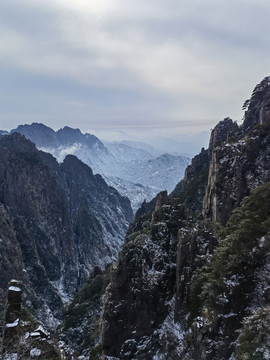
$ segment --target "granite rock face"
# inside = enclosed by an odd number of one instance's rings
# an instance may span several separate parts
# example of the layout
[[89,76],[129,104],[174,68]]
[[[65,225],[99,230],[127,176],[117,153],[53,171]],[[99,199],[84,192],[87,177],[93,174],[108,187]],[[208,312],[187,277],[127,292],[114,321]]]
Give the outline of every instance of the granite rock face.
[[13,278],[22,278],[24,282],[28,282],[27,276],[23,272],[24,265],[22,259],[22,255],[20,246],[17,240],[15,231],[11,220],[8,213],[2,204],[0,207],[0,248],[1,252],[0,273],[1,292],[0,293],[0,302],[4,303],[6,299],[6,290],[8,287],[9,280]]
[[37,357],[41,359],[59,360],[65,358],[62,350],[55,340],[51,338],[51,334],[47,331],[46,331],[42,325],[37,323],[36,319],[23,307],[23,285],[21,281],[15,280],[14,279],[10,281],[7,292],[7,300],[5,305],[4,320],[3,345],[1,351],[2,358],[5,360],[14,359],[28,360],[30,358]]
[[62,303],[69,300],[89,276],[93,268],[98,265],[102,267],[115,258],[125,235],[128,225],[132,218],[132,212],[128,198],[124,198],[114,189],[108,186],[100,175],[93,175],[90,168],[73,156],[68,156],[61,165],[50,155],[37,150],[34,144],[17,133],[8,136],[4,136],[0,141],[0,182],[1,240],[0,245],[3,250],[0,265],[5,271],[1,273],[1,281],[0,285],[2,298],[10,278],[17,278],[25,283],[25,292],[27,301],[36,309],[39,317],[44,319],[47,325],[55,326],[62,315]]
[[244,134],[246,134],[253,129],[256,125],[269,124],[270,120],[270,96],[269,91],[270,77],[266,77],[257,85],[254,90],[250,99],[244,104],[244,108],[247,109],[245,113],[243,125],[243,130]]
[[[266,106],[270,85],[265,79],[261,91],[261,85],[253,95],[243,125],[239,127],[229,117],[219,123],[212,132],[209,147],[194,158],[187,169],[184,180],[179,183],[171,195],[162,192],[152,203],[144,203],[137,213],[126,238],[126,242],[111,272],[110,282],[104,293],[101,315],[101,340],[95,351],[96,358],[137,359],[151,360],[200,359],[215,360],[246,359],[251,350],[256,358],[266,359],[270,346],[267,327],[269,306],[269,235],[270,228],[269,205],[270,128],[268,124]],[[260,321],[265,325],[258,328]],[[254,334],[254,341],[249,337]]]
[[230,141],[221,143],[212,150],[212,158],[210,164],[208,178],[208,182],[203,202],[203,213],[204,217],[225,224],[234,208],[240,205],[242,199],[250,194],[250,191],[260,185],[270,181],[270,140],[269,125],[265,124],[260,128],[256,129],[248,135],[238,138],[234,138]]
[[[137,234],[134,239],[125,244],[112,270],[111,282],[106,291],[102,319],[102,344],[105,354],[127,359],[135,358],[142,359],[149,358],[154,355],[153,341],[157,341],[162,338],[162,334],[156,332],[170,312],[170,302],[173,296],[175,279],[175,262],[170,261],[176,257],[177,241],[177,227],[185,221],[185,212],[177,199],[168,199],[167,193],[161,193],[158,197],[150,228]],[[142,352],[134,345],[142,343]]]
[[[91,359],[150,360],[173,360],[177,359],[220,360],[268,359],[270,349],[269,328],[270,286],[269,280],[270,268],[270,176],[270,128],[268,120],[267,100],[270,93],[270,85],[267,78],[255,90],[250,100],[243,124],[238,127],[229,117],[219,123],[212,133],[209,146],[193,159],[185,174],[185,178],[176,187],[172,194],[162,192],[149,203],[144,202],[129,229],[124,243],[116,261],[103,272],[97,268],[92,276],[79,292],[65,314],[65,327],[62,334],[64,340],[77,349],[78,353]],[[87,207],[92,201],[89,196],[81,196],[73,184],[78,182],[82,191],[86,192],[87,182],[76,178],[78,170],[74,164],[69,167],[77,169],[75,174],[69,174],[68,164],[76,160],[71,157],[59,168],[47,154],[46,163],[64,194],[68,194],[68,215],[73,214],[72,228],[82,229],[79,219],[84,218],[84,212],[79,216],[79,209]],[[15,236],[21,248],[30,233],[23,217],[15,221],[8,211],[12,228],[5,231],[10,237]],[[47,277],[58,276],[56,267],[56,274],[44,272]],[[91,214],[97,218],[95,208],[91,208]],[[100,225],[105,224],[105,219],[100,219]],[[17,233],[26,234],[18,239]],[[73,345],[77,337],[79,345]],[[12,229],[16,225],[20,231]]]
[[209,149],[211,150],[217,145],[220,143],[226,142],[228,140],[232,137],[235,137],[239,135],[240,130],[236,122],[234,122],[229,118],[225,118],[224,120],[219,122],[212,131],[211,134],[209,144]]
[[16,280],[11,280],[9,283],[7,299],[4,316],[4,320],[3,343],[3,353],[10,352],[8,353],[16,352],[17,343],[16,338],[19,337],[19,324],[21,312],[23,286],[21,282]]

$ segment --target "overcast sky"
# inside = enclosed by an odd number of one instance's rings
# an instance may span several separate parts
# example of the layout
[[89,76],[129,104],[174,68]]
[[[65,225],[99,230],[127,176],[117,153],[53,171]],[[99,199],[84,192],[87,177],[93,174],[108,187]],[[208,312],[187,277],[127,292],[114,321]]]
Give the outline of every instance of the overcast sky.
[[167,137],[188,133],[196,134],[202,131],[209,131],[218,121],[228,116],[240,121],[243,115],[241,110],[243,103],[250,95],[255,85],[269,75],[270,57],[270,0],[79,0],[9,0],[0,2],[0,129],[12,129],[23,123],[41,122],[57,130],[66,125],[107,137],[116,138],[120,136],[134,138],[161,134]]

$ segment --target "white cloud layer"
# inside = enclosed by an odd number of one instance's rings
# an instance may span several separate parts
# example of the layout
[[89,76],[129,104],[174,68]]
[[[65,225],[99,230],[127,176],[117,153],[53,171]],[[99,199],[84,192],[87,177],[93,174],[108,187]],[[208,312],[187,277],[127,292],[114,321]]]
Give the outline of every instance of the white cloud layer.
[[269,18],[270,2],[266,0],[233,0],[229,1],[199,0],[139,0],[135,1],[129,0],[10,0],[0,3],[0,75],[3,79],[0,83],[0,128],[9,129],[25,122],[40,121],[55,128],[67,125],[86,130],[90,128],[98,130],[122,128],[129,128],[151,126],[156,129],[196,132],[207,130],[225,116],[240,120],[242,115],[241,106],[256,84],[269,73],[270,39],[268,35],[270,28]]

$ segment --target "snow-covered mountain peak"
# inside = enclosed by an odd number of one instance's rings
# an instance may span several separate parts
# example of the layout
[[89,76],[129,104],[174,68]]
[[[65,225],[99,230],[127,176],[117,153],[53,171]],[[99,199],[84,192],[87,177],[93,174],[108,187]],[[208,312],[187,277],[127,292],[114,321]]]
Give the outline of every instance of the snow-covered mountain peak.
[[190,160],[188,157],[173,155],[161,151],[147,144],[139,142],[126,141],[116,142],[106,142],[105,145],[95,136],[91,134],[84,134],[78,129],[74,129],[67,126],[55,132],[54,130],[42,124],[34,123],[31,125],[21,125],[16,129],[11,132],[19,132],[36,144],[39,149],[50,153],[61,163],[68,154],[76,156],[82,161],[91,167],[94,173],[99,173],[107,179],[108,184],[112,185],[123,195],[128,196],[132,204],[133,210],[137,209],[143,200],[149,201],[159,192],[163,190],[172,191],[177,183],[184,177],[184,171]]

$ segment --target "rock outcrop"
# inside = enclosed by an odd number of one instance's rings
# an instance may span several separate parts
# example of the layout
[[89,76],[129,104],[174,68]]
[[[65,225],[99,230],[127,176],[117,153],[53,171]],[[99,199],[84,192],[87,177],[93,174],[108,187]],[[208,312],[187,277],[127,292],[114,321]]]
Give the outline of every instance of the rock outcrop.
[[[270,226],[269,207],[270,133],[265,106],[270,89],[264,80],[263,95],[255,105],[254,94],[243,125],[239,127],[229,117],[219,123],[212,133],[209,146],[193,159],[191,165],[187,168],[185,177],[170,196],[163,192],[150,204],[145,203],[136,215],[134,223],[130,226],[125,245],[111,271],[111,278],[103,296],[103,309],[101,313],[101,342],[95,348],[95,358],[135,359],[186,360],[194,359],[223,360],[248,358],[250,350],[255,358],[267,359],[270,344],[267,329],[257,326],[264,316],[263,325],[268,324],[269,294],[269,238]],[[252,122],[250,117],[253,107],[256,111]],[[261,336],[255,335],[256,326]],[[254,342],[249,336],[254,333]]]
[[104,267],[106,263],[110,262],[115,259],[125,235],[128,225],[132,218],[132,212],[128,198],[124,198],[114,189],[108,186],[100,175],[94,175],[89,167],[73,156],[68,156],[60,166],[51,155],[38,151],[34,144],[17,133],[0,138],[0,199],[1,223],[0,232],[1,240],[0,245],[2,249],[0,267],[2,271],[0,277],[0,284],[2,301],[10,278],[16,278],[24,282],[26,300],[35,310],[38,317],[43,319],[48,326],[55,326],[62,315],[63,302],[69,301],[89,276],[95,266]]
[[269,124],[270,122],[270,96],[269,91],[270,77],[268,76],[263,79],[255,88],[250,99],[245,102],[244,107],[246,110],[244,118],[243,126],[242,126],[244,134],[246,134],[253,129],[256,125]]
[[7,300],[5,305],[3,338],[2,355],[4,360],[15,359],[27,360],[30,358],[38,357],[40,359],[48,359],[53,360],[68,359],[64,355],[63,350],[58,345],[54,339],[52,339],[50,333],[46,331],[42,325],[37,323],[36,319],[23,307],[23,285],[21,281],[15,280],[11,280],[7,292]]
[[3,343],[3,353],[14,353],[17,351],[19,334],[19,325],[21,314],[22,296],[23,290],[23,286],[21,282],[12,279],[9,283],[6,306],[5,307],[4,320]]
[[[65,320],[62,339],[76,348],[77,354],[88,357],[92,360],[108,359],[133,360],[173,360],[178,359],[219,360],[268,359],[270,351],[269,325],[270,289],[269,275],[270,269],[270,128],[268,117],[269,81],[267,77],[255,90],[250,100],[243,124],[238,127],[229,117],[219,123],[212,133],[208,150],[203,149],[192,161],[186,172],[184,180],[179,183],[172,194],[161,193],[149,203],[144,202],[130,227],[117,261],[103,271],[96,267],[93,274],[65,312]],[[62,191],[69,196],[69,215],[73,210],[75,224],[80,223],[79,208],[88,206],[92,201],[90,196],[81,195],[73,185],[77,181],[85,194],[87,190],[86,179],[82,184],[75,174],[69,174],[68,163],[79,172],[79,165],[73,164],[74,158],[68,158],[60,169],[55,165],[50,167],[57,185],[63,184]],[[30,225],[20,218],[17,222],[17,233],[10,231],[8,225],[6,232],[10,237],[15,236],[22,249]],[[89,216],[96,216],[96,209],[87,210]],[[52,158],[46,156],[46,164],[53,163]],[[15,223],[14,216],[9,214],[13,227]],[[35,204],[31,204],[36,211],[42,211]],[[18,233],[24,234],[19,242]],[[57,276],[48,272],[47,277]],[[6,199],[12,198],[6,193]]]
[[[260,185],[270,181],[270,127],[267,123],[258,128],[248,135],[239,138],[235,137],[228,141],[219,143],[212,151],[212,157],[209,169],[208,182],[203,202],[203,217],[225,224],[234,208],[240,205],[241,201],[244,197],[249,195],[250,191]],[[219,127],[222,123],[216,126]]]
[[211,134],[209,144],[209,150],[213,150],[218,144],[223,143],[227,141],[232,138],[236,138],[239,136],[240,130],[236,122],[233,122],[233,120],[229,118],[225,118],[224,120],[219,122],[212,131]]
[[[177,239],[177,229],[185,220],[185,212],[177,199],[168,199],[165,193],[161,193],[158,198],[155,213],[151,225],[151,229],[141,231],[134,240],[127,243],[121,252],[112,272],[111,282],[107,290],[103,308],[102,327],[102,346],[106,355],[128,358],[145,359],[154,355],[154,348],[152,342],[163,338],[161,333],[154,331],[159,328],[171,311],[170,304],[174,292],[175,274],[175,262],[170,261],[176,257]],[[141,353],[136,346],[136,344],[142,343]],[[117,330],[121,327],[121,331]]]

